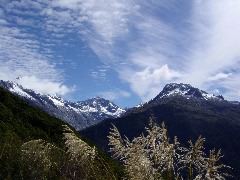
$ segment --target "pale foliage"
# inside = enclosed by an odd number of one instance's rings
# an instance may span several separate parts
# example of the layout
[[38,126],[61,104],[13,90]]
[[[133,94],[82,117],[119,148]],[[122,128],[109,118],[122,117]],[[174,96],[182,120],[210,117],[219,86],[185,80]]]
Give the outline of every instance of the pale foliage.
[[227,174],[223,173],[222,170],[228,166],[223,165],[217,165],[221,157],[220,151],[216,154],[214,150],[210,152],[210,156],[207,158],[204,152],[204,145],[205,139],[200,136],[195,143],[189,140],[189,147],[186,148],[181,146],[176,136],[172,142],[171,142],[168,136],[167,130],[164,123],[160,126],[151,122],[146,130],[146,134],[135,138],[131,141],[126,137],[123,138],[117,128],[113,124],[113,126],[108,137],[109,139],[110,151],[113,155],[113,157],[121,160],[124,164],[128,179],[133,180],[148,180],[171,179],[183,179],[188,174],[188,179],[224,180]]
[[27,177],[27,179],[53,179],[57,177],[63,177],[67,179],[80,180],[103,180],[112,180],[117,179],[108,164],[98,153],[95,147],[90,146],[80,138],[65,124],[62,129],[64,130],[63,135],[65,145],[63,149],[61,149],[52,144],[48,143],[43,140],[33,140],[23,144],[21,151],[22,151],[21,156],[22,159],[24,172],[23,177]]
[[97,152],[95,148],[90,146],[85,142],[76,136],[76,134],[66,125],[64,125],[64,134],[63,132],[65,142],[65,146],[67,149],[67,154],[69,158],[68,162],[68,166],[67,170],[70,171],[68,174],[71,174],[72,178],[75,179],[78,177],[82,177],[83,179],[87,179],[93,176],[94,176],[94,165],[95,159],[97,155]]
[[56,163],[52,161],[52,152],[57,149],[59,149],[57,147],[43,140],[39,139],[40,140],[34,140],[24,143],[21,148],[21,156],[23,164],[23,165],[26,169],[29,177],[33,179],[46,179],[50,171],[55,167],[56,167]]
[[65,145],[67,149],[67,152],[72,160],[77,161],[81,161],[94,160],[95,157],[97,152],[95,148],[90,146],[85,142],[76,136],[76,135],[69,127],[65,125],[64,127],[64,131],[66,132],[63,133],[65,141]]
[[108,137],[109,139],[110,150],[113,154],[113,156],[122,160],[125,166],[129,179],[137,180],[143,180],[147,179],[152,180],[157,179],[161,179],[162,175],[165,175],[171,177],[173,173],[177,178],[178,174],[177,169],[178,169],[177,164],[173,163],[181,157],[181,148],[179,147],[179,143],[176,137],[173,142],[174,143],[170,143],[164,123],[161,127],[151,124],[149,128],[146,128],[147,134],[146,136],[142,135],[130,141],[126,137],[122,138],[119,132],[115,126],[111,129],[110,134]]
[[230,167],[223,164],[220,164],[219,161],[223,156],[222,157],[221,152],[220,150],[216,151],[217,150],[211,150],[209,154],[209,157],[207,158],[206,159],[203,170],[195,179],[198,180],[203,180],[201,179],[210,180],[225,180],[225,177],[232,177],[227,173],[223,173],[224,169],[229,169]]
[[183,169],[186,168],[188,169],[188,173],[189,179],[192,179],[194,176],[194,172],[196,176],[196,174],[200,174],[201,172],[205,167],[206,159],[205,160],[204,145],[205,139],[200,136],[196,141],[194,144],[191,140],[188,141],[189,147],[187,147],[185,151],[185,155],[183,157],[180,161],[181,164]]
[[64,130],[64,134],[63,132],[65,143],[66,151],[68,159],[65,166],[66,166],[65,171],[69,178],[74,179],[86,180],[90,179],[103,180],[101,179],[108,180],[115,180],[116,178],[114,174],[110,169],[108,165],[104,159],[100,156],[95,147],[90,146],[84,141],[75,134],[68,126],[65,125],[63,126]]

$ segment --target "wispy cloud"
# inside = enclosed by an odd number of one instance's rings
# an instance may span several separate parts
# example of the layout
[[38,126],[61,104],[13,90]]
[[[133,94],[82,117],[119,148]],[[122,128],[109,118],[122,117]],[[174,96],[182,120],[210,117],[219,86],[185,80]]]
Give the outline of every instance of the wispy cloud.
[[[239,21],[240,15],[240,2],[233,0],[214,0],[210,1],[204,0],[188,1],[166,0],[161,1],[129,0],[56,0],[46,1],[40,0],[34,1],[29,0],[25,1],[16,1],[7,7],[20,14],[24,11],[18,11],[16,7],[24,8],[30,4],[37,10],[44,20],[41,25],[53,38],[48,42],[49,46],[54,45],[54,40],[61,38],[68,33],[76,33],[79,39],[86,42],[92,50],[96,53],[103,63],[109,66],[117,72],[122,80],[128,83],[132,90],[144,100],[148,100],[156,95],[166,83],[174,81],[190,83],[200,88],[214,91],[218,89],[230,98],[239,97],[240,84],[238,82],[239,73],[240,43],[240,25]],[[39,46],[38,42],[33,40],[33,38],[25,38],[24,42],[14,36],[29,36],[16,29],[6,27],[0,31],[4,37],[10,39],[3,41],[9,49],[14,50],[17,57],[22,57],[22,61],[16,61],[16,56],[9,58],[8,64],[4,65],[5,70],[10,67],[9,63],[14,64],[13,68],[24,70],[30,63],[36,77],[46,78],[54,81],[58,76],[62,77],[62,73],[57,70],[54,64],[49,57],[43,57],[35,51]],[[32,22],[17,18],[13,20],[18,24],[25,26],[32,26]],[[105,78],[105,70],[97,70],[92,73],[93,77],[101,76]],[[41,69],[48,69],[47,72],[36,70],[34,63],[40,64]],[[6,23],[3,17],[0,23]],[[0,11],[0,17],[5,13]],[[20,46],[24,47],[20,52],[19,48]],[[25,11],[32,15],[32,11]],[[8,56],[12,56],[9,50]],[[24,73],[30,71],[25,69]],[[33,51],[30,47],[35,47]]]
[[106,80],[107,78],[107,74],[110,68],[110,66],[106,65],[100,65],[102,66],[97,66],[96,68],[91,70],[91,75],[94,79],[99,80]]
[[[102,60],[105,64],[110,64],[113,69],[119,73],[119,77],[126,82],[128,82],[133,91],[143,99],[146,100],[152,97],[158,93],[165,82],[171,82],[181,75],[175,70],[176,64],[174,61],[169,61],[169,57],[173,56],[176,48],[174,42],[177,39],[181,37],[179,35],[175,30],[153,14],[145,10],[145,2],[141,1],[120,1],[108,0],[108,3],[102,4],[97,1],[92,0],[91,3],[82,3],[82,1],[75,1],[73,2],[83,6],[78,9],[86,19],[86,22],[91,25],[90,29],[86,29],[87,33],[82,34],[87,40],[90,46]],[[157,4],[159,8],[168,8],[169,2],[164,1],[160,3],[148,3],[148,8],[154,8]],[[77,7],[75,3],[74,8],[71,5],[63,3],[66,7],[74,9]],[[83,12],[81,8],[85,8]]]
[[209,81],[216,81],[225,80],[231,77],[232,75],[232,73],[219,73],[215,75],[208,78]]
[[[151,81],[146,89],[152,86],[157,86],[164,81],[165,75],[158,83],[150,78],[155,74],[159,74],[158,71],[167,68],[168,73],[173,72],[166,65],[167,57],[160,52],[166,50],[166,46],[170,48],[171,44],[166,42],[166,38],[170,37],[172,29],[163,23],[159,21],[150,14],[145,14],[144,6],[147,5],[142,1],[137,2],[126,0],[115,0],[101,1],[91,0],[87,1],[83,0],[53,0],[48,2],[39,0],[35,2],[29,1],[15,1],[8,4],[8,10],[14,10],[16,14],[20,13],[19,8],[23,8],[33,6],[44,19],[42,26],[55,37],[60,37],[72,32],[78,33],[80,40],[85,40],[96,54],[101,58],[103,63],[111,66],[111,68],[117,71],[122,79],[129,83],[131,87],[136,87],[134,83],[135,79],[130,80],[120,72],[121,69],[130,72],[133,77],[142,78],[139,74],[149,73],[147,81]],[[19,25],[34,26],[32,22],[18,17],[12,20]],[[105,68],[91,73],[93,77],[105,77],[106,72]],[[56,70],[46,57],[41,57],[39,61],[52,66],[51,68],[42,68],[40,69]],[[153,91],[141,92],[136,88],[132,88],[139,96],[148,96]],[[162,8],[167,8],[167,1],[163,1]],[[148,9],[160,4],[150,3]],[[44,74],[53,74],[57,72],[48,73],[44,72]],[[167,75],[167,80],[169,80],[170,75]],[[28,10],[28,14],[33,13]],[[34,46],[38,48],[38,43]],[[38,59],[31,56],[32,59]],[[155,60],[158,56],[159,60]],[[31,69],[35,68],[32,65]],[[33,55],[40,55],[36,53]]]
[[[187,56],[186,73],[185,80],[198,86],[208,88],[213,87],[216,82],[210,83],[206,80],[211,79],[222,79],[222,81],[217,84],[219,88],[223,88],[228,91],[225,91],[226,95],[233,92],[240,87],[236,77],[239,77],[239,71],[240,53],[239,49],[240,45],[240,35],[239,37],[240,25],[239,21],[240,15],[240,2],[232,0],[222,0],[220,1],[215,0],[211,1],[194,1],[193,8],[192,22],[193,28],[192,34],[195,45],[190,47],[191,53]],[[237,93],[235,97],[236,98],[240,97]]]
[[[18,8],[22,7],[22,2],[18,1],[13,1],[10,3],[6,2],[5,12],[1,8],[0,15],[0,40],[0,79],[6,80],[10,80],[15,81],[17,77],[21,76],[22,78],[19,83],[28,88],[33,89],[42,93],[58,94],[63,95],[71,91],[72,89],[63,84],[63,72],[56,68],[56,63],[51,60],[52,54],[51,50],[44,50],[44,53],[41,53],[42,47],[40,43],[34,35],[30,33],[26,32],[24,28],[21,28],[22,25],[30,27],[33,26],[32,19],[25,20],[14,16],[10,18],[4,13],[7,11],[12,8]],[[34,8],[40,8],[40,4],[35,4]],[[30,2],[33,4],[35,3],[31,1],[24,1],[25,5]],[[29,6],[23,6],[25,8]],[[13,22],[18,23],[14,24]]]
[[102,97],[110,100],[113,101],[124,98],[129,98],[131,95],[129,92],[118,89],[113,89],[115,90],[109,91],[100,92],[98,95]]
[[[114,68],[118,71],[121,78],[130,84],[131,89],[145,100],[155,96],[160,90],[165,83],[174,81],[190,83],[200,88],[214,90],[215,88],[224,89],[223,93],[230,98],[230,94],[234,93],[237,99],[239,95],[237,89],[239,89],[239,84],[237,78],[239,75],[239,58],[240,36],[238,35],[240,28],[239,17],[240,19],[240,5],[238,1],[228,0],[216,1],[197,1],[189,2],[191,8],[189,11],[190,18],[180,20],[187,26],[181,27],[184,31],[177,30],[174,21],[168,22],[164,16],[157,14],[154,7],[158,6],[158,11],[161,9],[167,13],[171,13],[176,8],[181,8],[176,5],[176,1],[168,2],[164,1],[153,4],[143,1],[133,2],[136,8],[128,12],[128,16],[124,22],[128,22],[125,26],[125,33],[119,33],[117,26],[108,31],[115,35],[114,41],[105,45],[98,36],[94,36],[94,48],[99,56],[107,54],[108,59],[103,61],[118,64]],[[114,11],[106,12],[110,17]],[[101,28],[93,28],[97,32]],[[151,11],[146,10],[147,6]],[[220,79],[223,81],[215,82]],[[125,6],[123,2],[121,6]],[[99,19],[102,19],[100,14]],[[92,21],[93,25],[96,22]]]
[[72,87],[70,88],[63,84],[60,83],[62,82],[51,81],[48,79],[38,79],[37,77],[33,76],[23,76],[25,77],[21,77],[18,81],[17,79],[17,83],[21,84],[23,87],[36,90],[38,92],[40,92],[44,94],[53,94],[64,95],[70,93],[70,92],[74,91],[74,87]]
[[166,82],[170,82],[175,80],[181,76],[182,75],[177,72],[173,70],[169,69],[168,65],[163,65],[162,67],[156,68],[157,67],[151,68],[146,68],[143,70],[137,71],[134,69],[131,70],[127,69],[121,71],[121,76],[125,81],[129,83],[132,90],[136,93],[141,97],[143,101],[146,101],[152,98],[159,93],[162,87]]

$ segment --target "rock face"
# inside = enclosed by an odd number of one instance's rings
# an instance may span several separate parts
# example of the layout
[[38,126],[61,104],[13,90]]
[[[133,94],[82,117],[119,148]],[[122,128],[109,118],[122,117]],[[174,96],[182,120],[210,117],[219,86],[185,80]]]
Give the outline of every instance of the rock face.
[[237,180],[240,178],[240,142],[240,103],[227,101],[221,96],[215,96],[186,84],[168,84],[154,99],[138,107],[133,108],[127,111],[124,115],[119,118],[105,120],[95,126],[80,131],[81,135],[89,139],[97,145],[107,152],[109,152],[108,141],[108,137],[109,131],[113,124],[119,129],[120,133],[126,136],[130,139],[134,137],[138,136],[142,133],[149,122],[149,117],[153,117],[158,124],[164,121],[168,129],[171,140],[175,135],[179,138],[180,142],[187,142],[189,139],[196,140],[199,135],[201,135],[206,138],[206,153],[208,153],[209,149],[215,148],[217,149],[221,148],[224,155],[223,159],[224,163],[233,167],[233,174]]
[[32,90],[26,89],[16,83],[8,81],[0,81],[0,86],[17,95],[21,97],[25,100],[32,105],[40,108],[51,115],[63,120],[72,126],[77,130],[81,130],[90,126],[98,123],[105,119],[110,118],[116,118],[121,116],[125,111],[113,103],[108,100],[98,97],[90,99],[85,101],[73,102],[67,101],[57,96],[46,95],[38,93]]

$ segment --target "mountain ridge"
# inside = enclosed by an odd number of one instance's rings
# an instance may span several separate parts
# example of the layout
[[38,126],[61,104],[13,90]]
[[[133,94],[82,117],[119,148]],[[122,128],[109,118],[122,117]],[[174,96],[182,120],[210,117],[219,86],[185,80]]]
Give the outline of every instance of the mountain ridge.
[[179,83],[168,83],[170,84],[166,84],[162,91],[154,98],[154,100],[166,97],[166,96],[170,96],[179,95],[183,96],[187,98],[198,98],[208,100],[224,100],[223,96],[221,95],[216,95],[207,93],[207,92],[194,87],[189,84]]
[[229,103],[239,105],[240,103],[240,102],[236,101],[231,101],[225,100],[223,96],[221,95],[216,95],[208,93],[207,92],[194,87],[189,84],[179,83],[168,83],[170,84],[166,84],[160,93],[155,97],[147,102],[143,103],[140,104],[132,108],[129,108],[127,112],[125,113],[134,112],[135,110],[139,111],[141,109],[145,109],[143,108],[154,106],[158,104],[161,104],[167,101],[171,101],[171,99],[177,99],[175,98],[181,99],[187,103],[191,101],[196,103],[194,105],[210,103]]
[[110,118],[116,118],[121,116],[125,111],[111,101],[98,97],[89,99],[84,101],[73,102],[65,100],[59,96],[46,95],[38,93],[30,89],[26,89],[20,85],[16,83],[9,81],[4,81],[0,80],[0,86],[9,91],[21,97],[29,103],[40,108],[51,115],[63,120],[73,126],[76,130],[80,130],[88,127],[94,124],[96,124],[105,119]]
[[[186,142],[190,136],[192,140],[196,139],[200,135],[206,138],[206,149],[207,151],[213,148],[221,148],[224,155],[225,155],[223,159],[224,163],[234,168],[233,175],[240,178],[240,153],[239,155],[240,147],[240,105],[223,99],[223,98],[215,96],[206,96],[210,98],[204,98],[203,94],[194,93],[195,91],[191,91],[195,96],[186,95],[181,93],[172,94],[162,97],[163,92],[171,92],[169,91],[163,91],[162,93],[140,107],[131,109],[119,118],[113,119],[108,119],[98,124],[79,132],[81,135],[88,139],[107,152],[109,152],[107,138],[109,131],[113,124],[116,126],[121,134],[131,139],[140,135],[145,129],[149,122],[149,118],[153,116],[157,124],[165,123],[169,131],[170,137],[172,138],[176,135],[179,139],[180,142]],[[207,93],[204,91],[193,89],[197,91]]]

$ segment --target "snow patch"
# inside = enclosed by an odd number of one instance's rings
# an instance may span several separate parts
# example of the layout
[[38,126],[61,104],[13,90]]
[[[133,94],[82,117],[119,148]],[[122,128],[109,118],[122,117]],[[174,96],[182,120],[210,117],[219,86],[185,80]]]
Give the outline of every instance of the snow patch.
[[185,97],[188,99],[193,98],[199,98],[207,100],[213,100],[211,99],[218,100],[222,100],[224,99],[220,97],[213,94],[210,94],[206,92],[193,87],[191,85],[185,84],[179,84],[173,83],[171,84],[167,84],[163,90],[159,95],[159,98],[161,98],[178,95]]
[[47,97],[57,106],[64,106],[65,105],[63,101],[62,103],[62,101],[50,96]]
[[11,92],[23,97],[30,98],[28,99],[34,100],[34,98],[27,93],[21,88],[17,85],[16,84],[12,84],[12,88],[9,89],[10,92],[11,90]]

